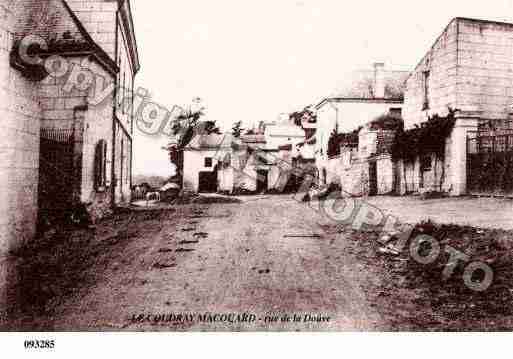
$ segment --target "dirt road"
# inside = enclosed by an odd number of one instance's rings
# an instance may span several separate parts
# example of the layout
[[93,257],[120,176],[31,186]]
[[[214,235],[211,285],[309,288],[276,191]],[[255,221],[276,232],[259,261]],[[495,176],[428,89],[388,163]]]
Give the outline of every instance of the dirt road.
[[[469,261],[459,261],[449,279],[445,280],[442,273],[450,261],[449,253],[441,253],[434,262],[424,265],[411,259],[408,245],[397,254],[383,254],[379,229],[354,230],[349,226],[336,225],[304,203],[298,203],[289,196],[249,196],[236,199],[227,197],[200,197],[201,203],[160,208],[123,210],[93,227],[78,228],[57,228],[21,251],[3,260],[2,265],[12,268],[8,288],[0,288],[6,295],[8,306],[0,308],[0,329],[22,331],[331,331],[362,331],[385,330],[396,331],[509,330],[513,329],[512,289],[513,231],[446,225],[423,224],[415,231],[430,234],[444,247],[450,246],[468,255]],[[464,284],[463,271],[471,261],[485,261],[493,271],[493,283],[486,291],[473,291]]]
[[[126,222],[121,221],[99,225],[89,240],[110,243],[89,255],[95,257],[85,271],[95,278],[88,284],[80,284],[59,304],[48,302],[44,311],[47,315],[40,318],[25,318],[25,328],[63,330],[249,330],[376,330],[381,328],[380,317],[367,302],[359,284],[372,281],[349,256],[344,255],[344,238],[324,233],[321,228],[324,218],[287,196],[241,198],[242,203],[177,206],[177,210],[159,212],[159,215],[133,218]],[[211,321],[199,321],[196,317],[207,312],[214,314],[243,313],[255,316],[252,322],[229,321],[219,317]],[[159,315],[187,313],[195,315],[194,320],[175,320],[159,321]],[[280,321],[284,314],[292,317],[295,313],[300,322]],[[278,321],[269,322],[269,317],[278,316]],[[324,317],[319,321],[310,319]]]

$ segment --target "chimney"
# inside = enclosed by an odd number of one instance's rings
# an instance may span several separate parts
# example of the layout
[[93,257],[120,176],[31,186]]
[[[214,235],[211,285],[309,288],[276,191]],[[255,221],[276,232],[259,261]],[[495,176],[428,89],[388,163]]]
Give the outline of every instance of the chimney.
[[374,97],[377,98],[384,98],[385,96],[385,77],[384,70],[385,64],[380,62],[376,62],[378,63],[374,63]]

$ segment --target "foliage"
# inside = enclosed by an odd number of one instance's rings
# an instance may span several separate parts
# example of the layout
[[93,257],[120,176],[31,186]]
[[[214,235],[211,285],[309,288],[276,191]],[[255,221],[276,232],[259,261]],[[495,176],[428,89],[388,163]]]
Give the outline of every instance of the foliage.
[[242,121],[239,121],[235,123],[232,128],[232,134],[234,138],[240,138],[243,130],[244,130],[242,127]]
[[204,107],[200,107],[196,109],[192,109],[192,105],[188,110],[184,110],[177,118],[172,128],[172,135],[176,137],[174,141],[164,148],[169,154],[170,161],[176,165],[177,169],[177,177],[183,180],[183,171],[184,165],[183,150],[192,140],[196,135],[211,134],[215,133],[220,135],[220,130],[216,125],[215,121],[201,121],[201,119],[204,115]]
[[388,113],[380,116],[370,123],[371,130],[378,130],[393,131],[402,130],[404,127],[404,122],[401,116]]
[[328,152],[327,154],[329,158],[334,157],[340,155],[340,150],[342,146],[353,147],[357,147],[359,140],[359,133],[362,128],[363,127],[359,127],[359,128],[349,133],[337,133],[337,129],[334,129],[330,136],[328,143]]
[[316,123],[317,119],[317,117],[315,113],[310,107],[307,107],[303,109],[304,110],[294,112],[289,115],[290,120],[297,126],[302,128],[302,124],[304,120],[308,121],[310,123]]
[[407,130],[400,128],[397,133],[392,148],[392,154],[395,159],[403,159],[412,163],[418,157],[434,153],[439,158],[444,158],[446,140],[450,135],[454,127],[455,121],[455,110],[449,109],[449,113],[445,118],[438,115],[432,116],[425,122],[420,125],[416,125],[414,128]]

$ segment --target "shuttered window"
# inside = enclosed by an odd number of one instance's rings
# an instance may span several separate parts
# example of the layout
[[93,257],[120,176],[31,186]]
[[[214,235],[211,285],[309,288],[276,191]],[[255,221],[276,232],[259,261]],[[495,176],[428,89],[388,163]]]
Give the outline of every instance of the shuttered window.
[[100,191],[104,191],[106,187],[107,183],[107,142],[104,140],[100,140],[97,144],[95,150],[95,171],[94,182],[95,190]]

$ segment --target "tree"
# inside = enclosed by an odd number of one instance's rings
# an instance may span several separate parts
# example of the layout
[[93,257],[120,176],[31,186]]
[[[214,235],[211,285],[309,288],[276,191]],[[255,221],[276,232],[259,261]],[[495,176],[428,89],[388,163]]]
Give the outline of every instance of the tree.
[[240,138],[243,130],[245,130],[241,127],[242,125],[242,121],[239,121],[235,123],[232,128],[232,134],[234,138]]
[[170,161],[176,165],[176,176],[182,183],[183,179],[184,157],[183,152],[185,148],[192,140],[196,135],[220,134],[220,130],[216,125],[215,121],[200,121],[204,114],[205,107],[201,105],[201,99],[195,98],[192,105],[191,105],[178,116],[172,128],[172,134],[174,137],[174,141],[169,143],[164,149],[169,153]]
[[298,127],[302,127],[302,125],[303,121],[307,121],[310,123],[315,123],[317,119],[317,117],[315,113],[311,108],[312,107],[308,106],[303,109],[304,110],[294,112],[289,115],[290,120]]

